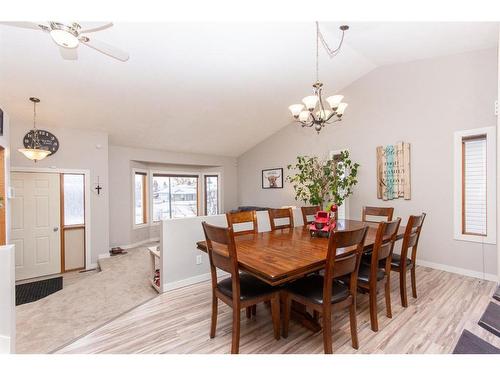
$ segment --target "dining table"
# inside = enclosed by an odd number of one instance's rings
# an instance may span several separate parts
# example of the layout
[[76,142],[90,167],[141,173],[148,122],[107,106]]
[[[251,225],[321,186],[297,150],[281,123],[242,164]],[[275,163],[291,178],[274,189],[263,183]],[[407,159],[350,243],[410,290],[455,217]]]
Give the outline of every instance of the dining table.
[[[272,286],[278,287],[309,274],[324,269],[328,250],[328,238],[312,236],[309,230],[309,225],[264,232],[235,236],[235,242],[239,269],[254,276]],[[358,221],[359,220],[338,219],[334,231],[345,230],[355,230],[364,227],[369,227],[365,240],[363,252],[368,253],[372,250],[375,240],[378,223]],[[321,328],[316,319],[299,306],[295,306],[293,314],[305,327],[318,332]],[[213,243],[214,251],[227,254],[227,249],[223,246]],[[207,252],[207,246],[205,241],[200,241],[195,244],[199,250]],[[340,257],[350,252],[349,248],[337,249],[336,257]],[[405,227],[399,226],[396,240],[403,239]]]

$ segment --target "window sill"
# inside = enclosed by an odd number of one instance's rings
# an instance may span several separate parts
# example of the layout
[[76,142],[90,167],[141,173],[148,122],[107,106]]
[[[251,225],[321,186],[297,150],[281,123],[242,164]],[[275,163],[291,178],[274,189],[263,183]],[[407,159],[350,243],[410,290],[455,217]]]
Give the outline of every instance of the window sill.
[[146,228],[150,226],[149,222],[144,224],[134,224],[133,226],[133,230]]
[[472,242],[488,244],[495,245],[496,243],[496,239],[489,236],[465,235],[467,234],[455,234],[454,239],[454,240],[461,241]]

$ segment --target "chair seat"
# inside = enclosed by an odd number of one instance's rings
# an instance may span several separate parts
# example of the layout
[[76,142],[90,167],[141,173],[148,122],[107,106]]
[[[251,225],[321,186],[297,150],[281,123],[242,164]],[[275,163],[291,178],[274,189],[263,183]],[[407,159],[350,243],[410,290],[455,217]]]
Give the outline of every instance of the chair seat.
[[[239,276],[240,280],[240,300],[246,300],[255,298],[269,294],[273,293],[276,289],[262,281],[250,275],[242,272]],[[232,298],[232,280],[230,277],[220,281],[217,285],[217,289],[222,293],[231,298]]]
[[[362,263],[359,268],[358,277],[358,281],[365,282],[363,283],[367,283],[369,282],[370,270],[370,266],[366,264]],[[377,273],[376,278],[377,276],[377,281],[384,279],[385,275],[384,271],[380,269],[377,269]]]
[[[306,298],[317,304],[323,304],[323,287],[324,279],[322,275],[313,274],[293,282],[287,285],[286,288],[289,292]],[[333,304],[340,302],[348,298],[350,294],[348,287],[342,284],[339,281],[335,280],[333,282],[331,302]]]
[[[400,268],[401,264],[401,256],[398,254],[393,254],[392,256],[391,267],[394,268]],[[406,258],[406,265],[409,269],[411,267],[412,263],[410,259]]]

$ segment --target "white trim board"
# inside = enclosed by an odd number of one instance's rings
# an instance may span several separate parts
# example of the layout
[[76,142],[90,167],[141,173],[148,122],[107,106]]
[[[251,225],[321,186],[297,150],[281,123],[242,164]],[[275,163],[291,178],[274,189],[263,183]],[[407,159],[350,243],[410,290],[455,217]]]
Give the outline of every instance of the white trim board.
[[[469,277],[472,277],[484,280],[493,281],[497,281],[497,276],[493,274],[485,273],[452,266],[421,260],[417,260],[417,265],[431,268],[443,271],[457,274]],[[418,279],[417,282],[418,285]]]
[[[171,291],[202,282],[207,281],[211,279],[211,273],[206,273],[200,275],[194,276],[189,278],[168,283],[163,284],[163,292]],[[221,278],[229,276],[229,273],[219,270],[217,270],[218,277],[219,281]]]

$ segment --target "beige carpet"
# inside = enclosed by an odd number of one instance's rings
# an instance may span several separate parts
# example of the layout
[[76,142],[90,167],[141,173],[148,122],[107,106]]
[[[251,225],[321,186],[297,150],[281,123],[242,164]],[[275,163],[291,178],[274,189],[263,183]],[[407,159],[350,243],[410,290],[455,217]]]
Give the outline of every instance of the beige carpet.
[[66,286],[60,291],[38,301],[16,307],[16,353],[49,353],[68,343],[138,305],[158,295],[149,283],[150,265],[150,258],[146,246],[127,250],[129,254],[107,258],[100,260],[101,271]]

